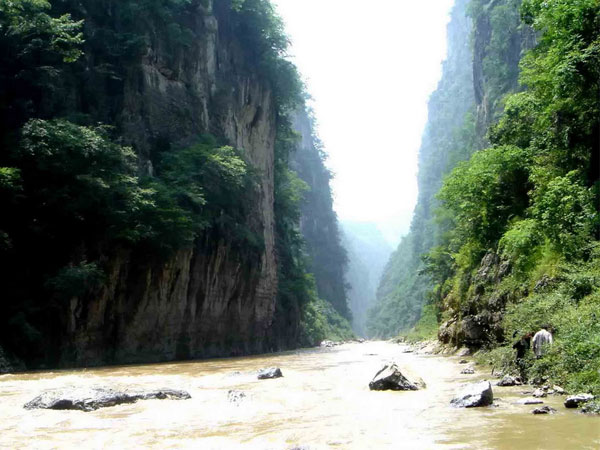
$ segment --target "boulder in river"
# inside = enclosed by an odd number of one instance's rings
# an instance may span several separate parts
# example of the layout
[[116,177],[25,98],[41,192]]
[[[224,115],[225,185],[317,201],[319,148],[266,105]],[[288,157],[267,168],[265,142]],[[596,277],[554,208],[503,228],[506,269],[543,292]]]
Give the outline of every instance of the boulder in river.
[[561,395],[567,394],[566,393],[566,391],[561,387],[557,385],[554,385],[552,388],[554,394]]
[[594,397],[592,394],[584,393],[579,394],[568,397],[565,401],[563,405],[567,408],[578,408],[581,404],[585,403],[594,399]]
[[541,406],[543,407],[539,407],[532,410],[531,413],[535,415],[550,414],[554,414],[558,411],[557,410],[549,406]]
[[414,382],[405,377],[395,363],[387,364],[379,371],[377,373],[369,384],[370,390],[396,390],[394,391],[403,390],[417,390],[421,388],[426,388],[425,383],[421,380],[417,380]]
[[57,389],[45,391],[40,395],[24,405],[25,409],[79,410],[88,412],[96,410],[100,408],[109,407],[127,403],[134,403],[140,400],[163,399],[173,399],[177,400],[190,399],[189,393],[180,390],[164,389],[145,391],[119,391],[108,388],[96,387],[92,388]]
[[505,375],[497,384],[497,386],[505,387],[510,386],[521,385],[520,379],[517,378],[509,375]]
[[475,372],[474,368],[470,367],[467,367],[460,372],[462,374],[474,374]]
[[259,371],[258,375],[258,379],[262,380],[265,379],[271,379],[283,377],[283,376],[282,372],[280,368],[272,367],[270,368],[266,368]]
[[455,407],[465,408],[487,406],[491,405],[493,402],[493,392],[491,384],[489,381],[481,381],[483,382],[473,383],[466,386],[461,390],[451,402],[451,405]]

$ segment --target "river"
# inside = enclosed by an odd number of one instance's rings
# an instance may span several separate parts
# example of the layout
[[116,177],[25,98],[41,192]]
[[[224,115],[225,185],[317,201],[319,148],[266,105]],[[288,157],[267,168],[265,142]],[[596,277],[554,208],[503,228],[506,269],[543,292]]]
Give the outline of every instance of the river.
[[[426,356],[403,352],[404,346],[385,342],[348,343],[331,349],[311,349],[272,355],[189,362],[62,371],[52,371],[0,376],[0,448],[14,449],[27,448],[43,449],[60,448],[100,449],[113,448],[290,449],[297,447],[316,449],[569,449],[600,449],[600,418],[583,416],[563,407],[560,397],[546,398],[544,402],[560,411],[553,416],[535,416],[529,413],[533,407],[516,404],[524,387],[493,388],[498,408],[451,409],[448,402],[462,383],[483,379],[485,374],[461,375],[457,357]],[[88,412],[43,410],[27,411],[21,406],[46,389],[71,386],[97,386],[143,388],[167,387],[188,390],[192,400],[151,400]],[[427,382],[427,389],[414,392],[371,392],[367,384],[384,362],[393,359]],[[269,366],[280,366],[285,377],[272,380],[256,380],[256,370]],[[229,401],[228,390],[242,390],[247,396],[236,404]]]

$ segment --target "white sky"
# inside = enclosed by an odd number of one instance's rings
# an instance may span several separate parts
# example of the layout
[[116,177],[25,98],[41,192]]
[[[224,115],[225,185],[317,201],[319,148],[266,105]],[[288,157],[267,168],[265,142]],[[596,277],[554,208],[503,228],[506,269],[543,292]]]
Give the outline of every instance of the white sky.
[[427,115],[427,100],[441,76],[441,63],[446,53],[446,29],[452,0],[274,0],[292,42],[291,54],[307,83],[319,125],[318,132],[329,155],[328,165],[335,175],[333,186],[336,210],[340,220],[375,222],[394,245],[408,230],[417,195],[416,175],[418,150]]

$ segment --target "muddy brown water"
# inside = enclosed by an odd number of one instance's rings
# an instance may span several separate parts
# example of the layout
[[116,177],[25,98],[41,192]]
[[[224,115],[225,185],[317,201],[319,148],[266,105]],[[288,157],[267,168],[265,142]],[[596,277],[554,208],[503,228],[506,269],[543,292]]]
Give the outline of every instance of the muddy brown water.
[[[529,412],[535,407],[516,404],[524,387],[494,388],[497,407],[466,409],[453,409],[448,403],[463,383],[484,379],[486,374],[461,375],[457,358],[403,353],[404,347],[386,342],[369,342],[362,344],[347,344],[331,349],[305,350],[274,355],[180,363],[32,373],[0,376],[0,449],[63,449],[67,448],[96,449],[112,448],[289,449],[296,447],[321,449],[600,449],[600,418],[583,416],[563,407],[561,396],[544,399],[545,403],[556,408],[559,414],[548,416],[534,416]],[[27,411],[21,406],[46,389],[70,386],[96,386],[142,388],[168,387],[187,390],[193,398],[185,401],[153,400],[102,409],[92,412],[39,410]],[[394,360],[425,380],[428,389],[414,392],[370,392],[367,384],[384,361]],[[273,380],[256,380],[256,370],[269,366],[280,366],[285,377]],[[244,391],[247,397],[237,404],[229,401],[228,390]]]

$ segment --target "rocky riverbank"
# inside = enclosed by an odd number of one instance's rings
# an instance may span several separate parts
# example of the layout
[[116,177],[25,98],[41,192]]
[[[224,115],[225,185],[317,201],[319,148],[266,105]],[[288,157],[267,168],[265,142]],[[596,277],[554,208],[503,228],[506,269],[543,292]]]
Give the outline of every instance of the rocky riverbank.
[[[587,393],[569,393],[561,386],[536,383],[529,384],[524,382],[517,376],[497,372],[487,367],[477,366],[472,352],[466,347],[456,348],[438,341],[425,341],[417,343],[404,343],[401,339],[396,339],[391,342],[402,345],[405,353],[413,353],[425,355],[437,355],[454,356],[458,358],[458,364],[469,365],[460,371],[460,375],[477,375],[473,378],[487,377],[496,380],[492,384],[499,390],[508,387],[519,387],[519,394],[523,397],[517,400],[517,404],[528,405],[541,405],[548,400],[541,400],[551,396],[563,402],[563,408],[576,409],[581,413],[593,415],[600,415],[600,408],[594,395]],[[535,408],[530,412],[537,415],[544,414],[553,414],[558,411],[549,405]],[[493,404],[490,400],[486,405]],[[494,406],[499,407],[496,403]]]

